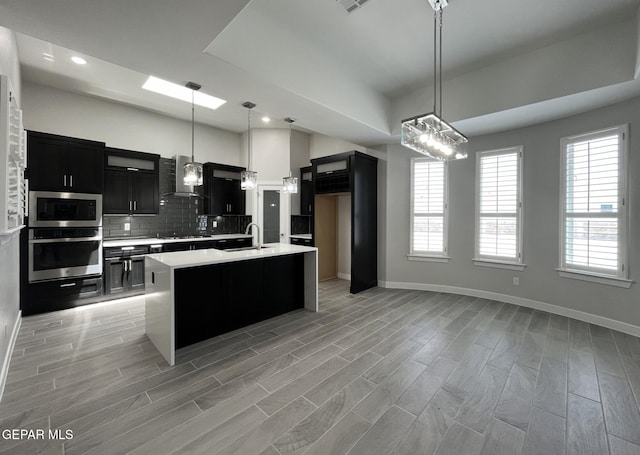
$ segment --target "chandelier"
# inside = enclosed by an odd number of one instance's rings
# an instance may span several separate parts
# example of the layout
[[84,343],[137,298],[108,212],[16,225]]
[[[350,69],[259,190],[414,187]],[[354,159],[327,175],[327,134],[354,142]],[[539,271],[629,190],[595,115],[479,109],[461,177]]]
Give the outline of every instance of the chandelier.
[[468,138],[458,131],[450,124],[443,119],[442,112],[442,46],[443,8],[448,5],[447,0],[427,0],[434,11],[434,33],[433,40],[434,46],[433,53],[434,57],[433,64],[434,81],[433,100],[433,112],[414,116],[403,120],[401,131],[401,144],[419,153],[438,160],[450,160],[467,158],[466,146],[468,142]]

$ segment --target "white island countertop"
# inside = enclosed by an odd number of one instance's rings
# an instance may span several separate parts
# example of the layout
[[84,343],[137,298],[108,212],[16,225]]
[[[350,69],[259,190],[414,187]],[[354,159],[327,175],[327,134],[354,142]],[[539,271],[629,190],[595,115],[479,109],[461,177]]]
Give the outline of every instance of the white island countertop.
[[317,251],[317,248],[290,244],[275,243],[273,244],[266,244],[259,250],[254,248],[237,251],[210,249],[172,252],[152,254],[145,256],[174,269],[203,266],[213,264],[284,255]]

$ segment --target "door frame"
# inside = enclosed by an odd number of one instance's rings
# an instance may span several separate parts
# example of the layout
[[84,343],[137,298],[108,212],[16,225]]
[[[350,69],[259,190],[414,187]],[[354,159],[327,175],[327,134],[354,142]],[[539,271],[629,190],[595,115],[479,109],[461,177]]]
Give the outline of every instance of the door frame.
[[290,243],[291,198],[290,194],[282,192],[282,181],[269,181],[258,183],[255,190],[255,196],[253,199],[252,210],[255,215],[252,221],[257,223],[260,227],[261,231],[261,240],[265,239],[262,232],[263,226],[263,214],[262,205],[264,198],[263,194],[265,190],[274,190],[279,192],[280,198],[280,239],[279,243]]

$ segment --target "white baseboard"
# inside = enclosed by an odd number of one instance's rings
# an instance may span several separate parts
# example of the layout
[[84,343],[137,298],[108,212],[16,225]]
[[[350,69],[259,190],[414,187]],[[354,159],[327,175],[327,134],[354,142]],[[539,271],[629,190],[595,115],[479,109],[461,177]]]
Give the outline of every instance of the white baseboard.
[[17,318],[14,324],[9,343],[7,351],[5,354],[5,357],[0,370],[0,402],[1,402],[8,374],[10,363],[11,358],[13,353],[16,341],[21,324],[22,319],[20,310],[18,314]]
[[342,273],[338,272],[340,273],[337,273],[337,278],[350,281],[351,280],[351,276],[350,274]]
[[503,294],[480,290],[450,286],[430,284],[399,282],[379,281],[379,286],[385,288],[429,291],[458,294],[489,299],[517,305],[547,312],[571,318],[605,327],[635,336],[640,338],[640,327],[624,322],[585,312],[552,304],[524,298]]

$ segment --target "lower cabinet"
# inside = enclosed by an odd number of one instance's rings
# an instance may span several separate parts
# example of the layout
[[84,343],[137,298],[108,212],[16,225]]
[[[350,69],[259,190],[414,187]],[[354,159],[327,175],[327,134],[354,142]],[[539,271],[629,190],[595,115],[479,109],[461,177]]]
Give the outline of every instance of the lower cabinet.
[[120,258],[106,259],[104,265],[103,271],[104,281],[104,290],[105,296],[118,297],[116,298],[144,293],[145,285],[145,266],[144,257],[137,257],[133,258]]
[[290,243],[294,245],[309,246],[313,246],[313,241],[312,239],[291,237],[290,239]]
[[21,308],[23,317],[24,316],[70,308],[96,302],[102,300],[102,276],[46,281],[35,283],[30,283],[23,291],[26,295],[23,296]]
[[[304,254],[289,255],[248,260],[181,269],[175,270],[175,302],[176,348],[180,348],[296,309],[304,307]],[[209,292],[202,293],[203,283],[207,283]]]

